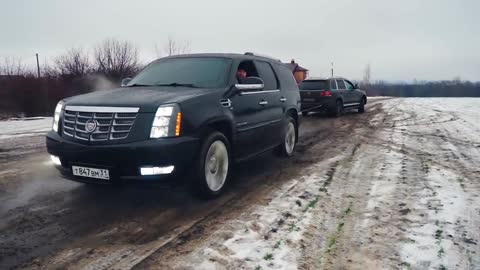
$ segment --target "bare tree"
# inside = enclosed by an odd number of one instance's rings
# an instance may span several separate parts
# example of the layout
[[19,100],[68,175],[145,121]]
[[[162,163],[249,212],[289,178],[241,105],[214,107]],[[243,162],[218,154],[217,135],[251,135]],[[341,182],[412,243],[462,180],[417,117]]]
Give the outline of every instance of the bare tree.
[[370,64],[367,64],[367,65],[364,70],[363,83],[364,86],[366,86],[370,85],[371,77],[371,69]]
[[76,78],[80,78],[85,76],[92,71],[92,66],[91,62],[89,58],[89,54],[80,48],[72,48],[62,55],[58,56],[54,61],[54,66],[47,69],[45,71],[46,74],[54,74],[58,76],[71,77]]
[[123,78],[132,76],[139,70],[138,49],[133,44],[127,41],[122,41],[114,39],[107,39],[97,46],[94,51],[94,69],[108,78],[117,81],[121,80]]
[[28,75],[28,71],[26,67],[22,62],[20,58],[10,57],[5,57],[3,60],[3,64],[0,64],[0,74],[11,76],[23,76]]
[[169,36],[167,41],[164,46],[163,49],[159,48],[157,44],[155,44],[155,50],[158,58],[165,55],[168,56],[183,54],[190,52],[190,41],[186,40],[176,40],[171,36]]

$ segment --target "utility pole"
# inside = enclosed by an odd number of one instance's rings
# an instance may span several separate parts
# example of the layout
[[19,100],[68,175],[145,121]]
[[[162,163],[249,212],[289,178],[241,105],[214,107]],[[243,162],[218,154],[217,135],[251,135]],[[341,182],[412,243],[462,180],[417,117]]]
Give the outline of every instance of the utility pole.
[[334,64],[335,63],[331,62],[331,75],[332,79],[334,75]]
[[45,112],[49,112],[51,108],[50,109],[49,103],[49,99],[48,88],[45,88],[43,83],[40,79],[40,73],[39,56],[37,52],[36,54],[37,70],[38,80],[39,78],[40,89],[45,90],[45,103],[44,101],[45,107]]
[[39,58],[38,53],[36,53],[37,68],[38,78],[40,78],[40,73]]

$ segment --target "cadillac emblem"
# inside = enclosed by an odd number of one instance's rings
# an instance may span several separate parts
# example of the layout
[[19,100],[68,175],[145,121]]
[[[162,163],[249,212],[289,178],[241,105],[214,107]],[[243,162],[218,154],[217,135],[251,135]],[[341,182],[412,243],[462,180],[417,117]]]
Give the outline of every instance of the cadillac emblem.
[[97,121],[92,119],[91,119],[87,121],[85,125],[85,130],[90,133],[94,132],[97,128]]

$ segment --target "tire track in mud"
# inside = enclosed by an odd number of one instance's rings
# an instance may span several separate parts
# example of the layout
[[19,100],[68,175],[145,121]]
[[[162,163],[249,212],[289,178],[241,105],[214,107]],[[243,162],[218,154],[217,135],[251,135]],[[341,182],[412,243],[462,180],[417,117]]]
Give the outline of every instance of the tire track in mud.
[[[426,136],[435,140],[439,138],[438,144],[447,143],[454,145],[462,145],[466,147],[477,147],[476,142],[456,139],[450,134],[446,134],[448,129],[443,124],[459,120],[458,116],[451,117],[447,113],[436,110],[435,109],[436,115],[425,118],[421,118],[415,113],[406,113],[411,116],[404,118],[397,118],[397,120],[393,120],[385,118],[383,120],[384,126],[391,135],[396,133],[402,136],[406,136],[417,137],[421,139]],[[456,155],[457,152],[462,153],[461,151],[448,151],[447,155],[453,155],[456,156],[446,160],[439,159],[433,160],[434,154],[419,148],[408,147],[404,143],[403,145],[393,140],[392,136],[389,135],[389,141],[378,137],[371,143],[396,151],[402,150],[404,153],[413,157],[417,156],[427,157],[429,161],[443,167],[455,170],[456,167],[459,167],[458,171],[460,171],[468,174],[471,166],[466,167],[463,163],[456,162],[462,158]],[[420,126],[425,126],[427,125],[439,125],[443,129],[436,128],[436,134],[425,134],[421,132],[408,130],[403,127]],[[392,111],[397,111],[403,114],[403,110],[399,110],[399,106],[405,104],[408,100],[401,100],[392,106],[386,115],[390,115]],[[409,121],[416,119],[415,125],[397,124],[397,122],[403,123],[406,119]],[[451,118],[448,120],[435,120],[446,116]],[[401,129],[391,129],[401,127]],[[475,173],[480,172],[480,170],[475,172]],[[412,108],[410,111],[414,111]],[[412,118],[413,116],[417,118]]]
[[[451,126],[441,123],[436,130],[438,135],[437,140],[438,147],[442,150],[444,154],[438,158],[443,160],[445,164],[451,164],[451,166],[439,166],[433,163],[432,174],[440,173],[444,179],[434,179],[430,177],[432,193],[428,203],[429,210],[435,210],[430,215],[435,221],[437,228],[435,236],[438,247],[437,255],[438,259],[443,259],[443,263],[448,264],[447,267],[463,268],[470,269],[480,265],[480,259],[474,254],[480,252],[480,235],[477,230],[480,225],[480,201],[478,198],[478,191],[480,191],[480,183],[478,180],[480,176],[480,169],[475,169],[479,161],[480,152],[472,142],[467,143],[457,138],[459,134],[458,128],[453,134]],[[454,209],[460,212],[464,212],[463,216],[459,215],[454,218],[444,218],[441,213],[448,209],[449,205],[461,205],[463,209]],[[457,195],[446,194],[444,186],[449,186],[449,192],[456,189]],[[444,260],[445,256],[450,256],[452,263]],[[453,248],[448,248],[449,245],[453,245]],[[451,213],[452,216],[459,213]]]
[[[377,268],[400,268],[409,266],[403,260],[399,251],[398,243],[410,240],[404,234],[414,222],[408,217],[412,212],[416,211],[414,202],[418,200],[420,192],[425,188],[426,182],[426,175],[425,170],[429,170],[422,156],[414,156],[408,153],[406,149],[407,140],[403,132],[397,133],[392,128],[388,137],[390,142],[396,142],[399,148],[394,150],[388,147],[387,154],[380,170],[380,175],[374,178],[372,183],[373,187],[377,187],[375,192],[376,196],[371,197],[367,205],[375,205],[369,210],[373,212],[373,218],[368,218],[369,222],[365,226],[374,233],[369,233],[369,240],[363,242],[362,249],[368,249],[375,250],[375,254],[369,254],[370,263]],[[420,214],[419,218],[424,217],[424,214]]]
[[439,135],[438,132],[442,132],[438,128],[436,134],[432,134],[424,133],[413,131],[394,131],[397,132],[402,132],[402,135],[414,137],[433,137],[433,139],[439,139],[443,141],[447,141],[450,143],[467,147],[480,147],[480,140],[479,142],[470,140],[465,140],[457,138],[453,136],[446,135],[441,133]]
[[[268,201],[259,201],[259,197],[272,192],[271,185],[279,186],[286,181],[279,181],[278,177],[286,177],[295,178],[299,174],[290,174],[287,176],[281,171],[277,177],[272,177],[264,183],[262,181],[262,191],[258,186],[253,190],[248,190],[249,194],[243,194],[237,198],[232,198],[232,205],[222,206],[214,216],[207,217],[200,223],[190,229],[182,233],[175,239],[157,251],[153,258],[148,258],[143,262],[137,265],[134,269],[143,269],[149,267],[160,268],[169,266],[169,260],[173,260],[177,257],[187,254],[195,250],[195,246],[199,245],[209,236],[208,232],[214,232],[230,220],[235,219],[240,213],[244,213],[249,211],[260,204],[268,203]],[[308,164],[315,163],[311,159]],[[327,178],[326,185],[330,184]],[[257,203],[252,206],[252,201]],[[199,230],[202,234],[199,238]],[[301,165],[306,165],[303,161]],[[161,258],[162,262],[157,261]],[[173,250],[173,254],[170,252]]]
[[[330,182],[336,177],[335,183],[339,186],[332,187],[330,202],[322,201],[319,203],[329,206],[316,209],[316,219],[325,224],[312,224],[310,231],[312,241],[302,250],[302,262],[299,269],[308,269],[339,268],[352,266],[359,267],[359,264],[352,263],[355,258],[342,258],[352,243],[351,236],[356,229],[356,221],[359,210],[367,207],[366,203],[370,191],[369,182],[364,181],[360,175],[363,167],[370,171],[375,164],[380,164],[384,172],[386,168],[386,164],[383,159],[374,156],[366,156],[362,153],[360,158],[357,153],[360,148],[370,147],[369,146],[377,130],[382,128],[389,114],[394,110],[396,106],[388,111],[386,109],[380,116],[376,123],[370,123],[366,127],[368,130],[368,137],[362,137],[359,141],[352,149],[352,153],[350,157],[331,168],[329,176]],[[372,266],[363,262],[363,265],[368,268]],[[318,251],[312,253],[311,250]]]
[[348,215],[353,207],[353,196],[351,190],[351,183],[345,180],[349,179],[350,171],[345,164],[350,164],[356,157],[356,153],[363,143],[359,142],[350,149],[351,155],[334,163],[326,173],[326,179],[321,190],[324,194],[316,207],[313,211],[314,219],[318,222],[313,222],[307,229],[305,234],[310,237],[305,237],[305,241],[300,252],[299,269],[319,269],[330,263],[330,261],[335,255],[337,244],[343,236],[342,234],[346,223],[349,223]]
[[[450,151],[446,154],[447,158],[443,160],[441,159],[436,159],[434,154],[424,150],[407,146],[405,144],[401,144],[388,140],[377,138],[375,143],[371,144],[388,149],[389,151],[393,151],[401,153],[412,158],[420,157],[424,159],[433,165],[439,166],[447,169],[456,171],[464,177],[469,178],[475,178],[480,171],[471,171],[471,167],[465,166],[466,165],[457,161],[461,158],[455,155],[453,151]],[[403,136],[408,136],[406,133],[402,133]],[[437,137],[442,137],[440,136],[434,136]]]
[[[405,258],[409,260],[409,263],[404,262],[405,266],[417,268],[429,268],[433,267],[448,268],[465,268],[466,263],[462,260],[471,260],[470,248],[462,245],[463,236],[468,234],[477,227],[472,224],[464,226],[461,224],[467,221],[470,223],[475,222],[475,215],[469,214],[467,219],[462,218],[449,221],[449,218],[442,217],[443,213],[450,215],[457,214],[447,210],[450,204],[459,204],[458,202],[452,201],[452,196],[444,196],[443,186],[448,185],[455,190],[459,183],[451,183],[457,179],[451,179],[447,172],[458,174],[460,166],[438,167],[438,161],[433,163],[431,159],[425,159],[423,155],[417,158],[422,159],[422,167],[423,171],[421,184],[416,182],[412,193],[413,197],[412,203],[416,202],[410,207],[414,210],[409,214],[409,217],[416,216],[412,220],[410,226],[408,243],[402,247]],[[457,156],[455,150],[442,157],[446,163],[451,163],[453,157]],[[469,196],[463,187],[463,191],[453,196],[453,198],[459,196],[462,200]],[[437,254],[421,258],[416,255],[420,251]],[[468,205],[464,205],[461,201],[462,208],[472,210]],[[447,247],[453,243],[457,247],[447,250]],[[465,170],[461,170],[461,174],[465,175],[468,167],[464,166]],[[464,253],[463,257],[454,254],[458,252]],[[435,174],[438,175],[441,171],[440,178],[433,178]],[[449,263],[444,260],[445,256],[449,256]],[[431,239],[429,243],[420,237]],[[442,263],[448,263],[446,266]]]
[[[327,243],[327,252],[323,254],[323,262],[316,265],[320,268],[346,268],[357,267],[366,269],[379,268],[395,268],[403,266],[395,244],[401,237],[402,233],[409,222],[403,217],[411,211],[406,199],[410,193],[409,187],[411,187],[413,182],[417,182],[417,177],[415,160],[404,155],[404,138],[400,137],[399,149],[385,148],[370,142],[375,140],[376,137],[374,133],[372,137],[363,147],[362,156],[348,164],[343,164],[348,173],[347,179],[358,178],[365,180],[361,183],[352,182],[356,189],[351,191],[357,196],[354,201],[353,213],[351,218],[342,220],[339,224],[343,224],[340,235],[338,228],[333,233],[337,237],[334,252],[330,251],[330,243]],[[371,179],[365,178],[368,174],[362,174],[358,167],[373,171],[378,171],[378,175],[370,175]],[[392,129],[388,129],[388,140],[393,142],[396,137]],[[399,119],[411,121],[415,117],[414,113],[406,117],[396,117]],[[389,125],[389,113],[381,122]],[[397,122],[393,121],[390,127],[395,128]],[[382,153],[384,148],[387,156]],[[393,204],[400,201],[398,205]]]
[[[189,241],[178,241],[178,239],[182,239],[184,234],[189,235],[195,235],[195,233],[186,232],[181,234],[179,237],[155,252],[153,256],[145,259],[145,261],[137,265],[134,269],[141,269],[149,267],[157,268],[168,267],[169,261],[193,251],[208,235],[207,231],[215,231],[220,227],[224,225],[224,221],[230,220],[237,216],[236,212],[245,212],[249,209],[242,209],[243,205],[246,201],[249,208],[258,205],[252,205],[251,200],[255,201],[254,197],[258,197],[260,192],[254,190],[250,190],[253,194],[244,195],[241,200],[234,200],[241,202],[232,204],[232,208],[222,209],[216,217],[205,221],[198,225],[208,229],[202,230],[203,236],[199,239],[188,238]],[[319,136],[318,130],[307,131],[304,136],[308,138],[302,137],[302,143],[296,151],[300,152],[305,156],[314,156],[309,158],[307,163],[311,164],[318,160],[324,159],[329,155],[322,153],[315,153],[314,150],[318,149],[320,145],[327,146],[323,150],[327,153],[335,149],[334,142],[340,143],[341,139],[351,134],[351,130],[363,126],[362,122],[356,121],[352,121],[352,119],[340,118],[341,124],[336,123],[343,129],[328,131]],[[335,173],[335,166],[333,166],[327,174],[326,186],[330,185]],[[304,160],[304,157],[297,155],[293,162],[298,163],[296,160]],[[267,185],[274,184],[279,185],[282,183],[275,179]],[[367,111],[361,118],[366,119],[371,115]],[[358,145],[350,150],[354,154],[360,145]],[[344,145],[341,149],[342,152],[349,147]],[[377,102],[372,102],[374,107],[378,108]],[[292,178],[299,174],[289,174]],[[285,175],[278,174],[283,177],[285,183]],[[233,209],[241,209],[241,211],[234,211]],[[232,214],[228,214],[232,209]],[[221,217],[221,221],[217,220]],[[272,192],[269,189],[268,193]],[[376,114],[380,112],[373,112]],[[299,170],[302,168],[295,168]]]
[[[326,242],[321,246],[314,248],[320,248],[323,253],[316,255],[317,261],[313,264],[306,264],[306,269],[310,265],[316,265],[312,269],[350,268],[354,266],[365,269],[370,269],[378,267],[373,263],[376,257],[369,253],[367,247],[374,248],[382,250],[375,246],[378,242],[376,238],[381,238],[387,234],[383,231],[384,226],[372,226],[371,224],[365,225],[368,220],[372,220],[376,222],[383,221],[386,217],[377,209],[382,205],[369,205],[369,198],[372,196],[380,196],[382,199],[388,191],[381,188],[381,185],[377,187],[373,186],[368,171],[375,171],[376,166],[385,172],[390,170],[388,162],[382,162],[381,155],[374,155],[367,142],[362,145],[360,154],[348,162],[342,164],[341,168],[337,168],[337,172],[343,172],[343,174],[337,175],[342,184],[331,191],[340,194],[335,200],[342,201],[341,205],[337,206],[336,210],[338,216],[336,224],[330,226],[331,230],[327,233]],[[383,252],[388,254],[391,249],[387,245],[383,247]],[[384,176],[379,174],[378,179],[384,179]],[[371,208],[370,212],[364,211]]]

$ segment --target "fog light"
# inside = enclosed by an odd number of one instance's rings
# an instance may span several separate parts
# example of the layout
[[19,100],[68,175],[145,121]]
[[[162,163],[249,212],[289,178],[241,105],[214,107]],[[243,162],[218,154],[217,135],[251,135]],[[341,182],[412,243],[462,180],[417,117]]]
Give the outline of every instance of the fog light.
[[61,166],[61,162],[59,157],[52,155],[50,155],[51,160],[55,165],[60,166]]
[[173,172],[174,168],[174,166],[168,166],[164,167],[142,167],[140,168],[140,172],[142,176],[154,175],[169,174]]

